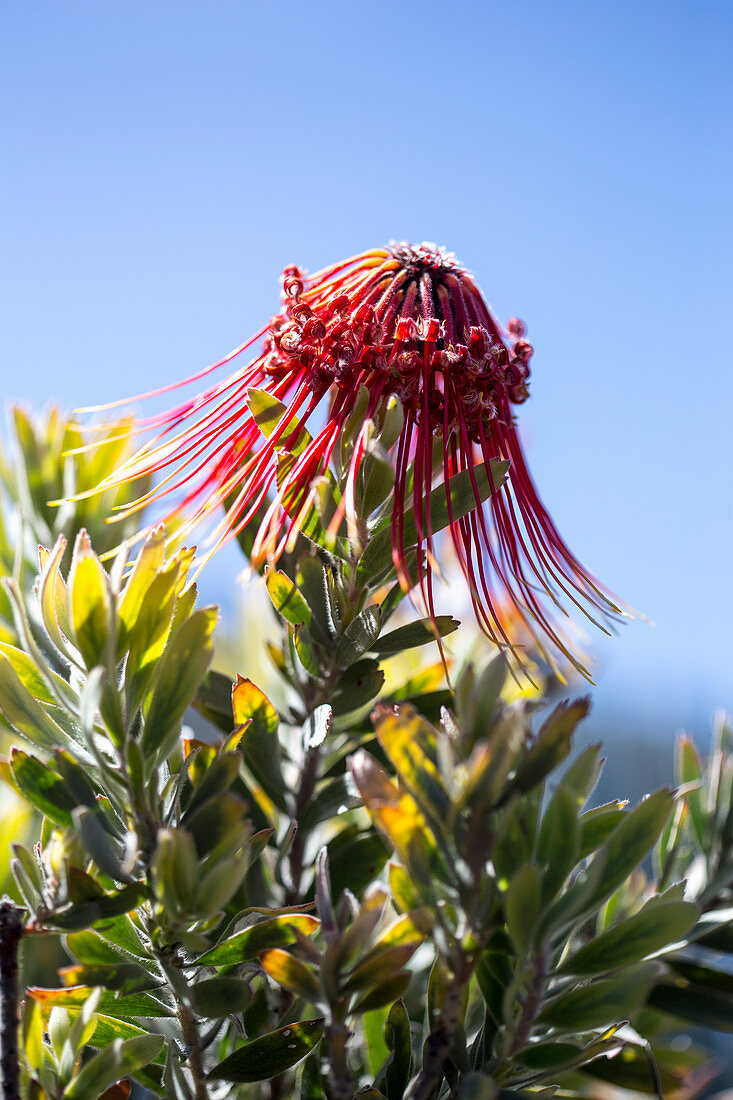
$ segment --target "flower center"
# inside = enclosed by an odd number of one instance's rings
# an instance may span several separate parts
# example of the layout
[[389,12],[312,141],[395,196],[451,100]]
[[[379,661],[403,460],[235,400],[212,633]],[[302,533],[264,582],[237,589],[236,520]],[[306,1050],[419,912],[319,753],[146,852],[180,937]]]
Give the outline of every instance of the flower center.
[[510,405],[526,400],[532,346],[523,338],[524,326],[514,318],[504,332],[490,312],[469,273],[448,252],[429,244],[414,245],[402,242],[368,253],[308,278],[294,265],[283,272],[283,311],[273,318],[265,345],[267,371],[274,379],[303,374],[314,393],[321,394],[331,387],[366,387],[377,401],[395,393],[416,422],[426,417],[433,432],[465,430],[477,441],[496,416],[506,423],[511,419]]

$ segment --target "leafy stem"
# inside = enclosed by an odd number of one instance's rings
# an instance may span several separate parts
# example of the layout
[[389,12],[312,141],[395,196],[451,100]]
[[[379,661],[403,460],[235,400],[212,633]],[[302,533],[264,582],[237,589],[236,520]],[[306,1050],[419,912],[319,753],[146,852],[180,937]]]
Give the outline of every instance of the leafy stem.
[[200,1040],[194,1015],[186,1004],[178,998],[177,1003],[177,1014],[181,1029],[182,1036],[188,1050],[188,1062],[194,1087],[194,1093],[196,1100],[209,1100],[209,1094],[205,1083]]

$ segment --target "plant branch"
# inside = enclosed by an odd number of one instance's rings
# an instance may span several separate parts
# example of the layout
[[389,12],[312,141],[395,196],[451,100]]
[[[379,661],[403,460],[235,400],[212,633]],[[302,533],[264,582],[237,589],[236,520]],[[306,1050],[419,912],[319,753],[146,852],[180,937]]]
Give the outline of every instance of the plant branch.
[[461,1015],[463,985],[455,975],[448,984],[445,1006],[440,1013],[425,1043],[422,1068],[405,1095],[405,1100],[431,1100],[440,1084],[442,1077],[442,1067],[449,1052],[458,1027]]
[[209,1100],[208,1092],[205,1083],[200,1041],[195,1019],[190,1009],[179,999],[177,1012],[183,1039],[188,1049],[188,1061],[193,1080],[195,1100]]
[[18,955],[20,942],[23,934],[23,912],[9,899],[5,898],[0,903],[0,1075],[2,1083],[2,1095],[5,1100],[20,1100],[20,1078],[17,1037],[18,1025]]
[[288,860],[288,870],[290,882],[287,888],[285,902],[287,906],[300,903],[301,884],[304,868],[304,856],[308,837],[306,831],[300,828],[300,820],[313,796],[318,779],[321,753],[321,746],[311,746],[306,752],[297,792],[294,818],[297,828],[291,847]]
[[332,1022],[325,1027],[325,1035],[329,1056],[329,1067],[333,1100],[353,1100],[355,1093],[355,1085],[351,1070],[349,1065],[347,1051],[350,1034],[346,1026],[338,1022]]

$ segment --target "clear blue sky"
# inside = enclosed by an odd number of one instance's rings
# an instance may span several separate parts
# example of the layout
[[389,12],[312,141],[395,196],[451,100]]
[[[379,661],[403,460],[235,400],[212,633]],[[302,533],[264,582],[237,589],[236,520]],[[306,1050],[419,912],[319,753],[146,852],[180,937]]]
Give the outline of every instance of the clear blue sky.
[[[263,323],[277,306],[279,272],[290,261],[311,269],[395,237],[449,246],[473,272],[499,315],[525,317],[534,347],[532,399],[520,410],[530,461],[545,500],[572,547],[604,581],[657,622],[655,627],[633,624],[603,650],[596,719],[622,713],[627,728],[669,736],[684,722],[702,733],[716,704],[733,709],[731,550],[733,544],[730,344],[733,8],[727,0],[566,2],[391,0],[357,4],[294,0],[183,3],[78,1],[5,3],[1,17],[3,244],[0,343],[3,396],[40,406],[54,397],[69,407],[105,401],[183,377],[226,352]],[[223,596],[239,562],[227,555],[204,579],[207,595]]]

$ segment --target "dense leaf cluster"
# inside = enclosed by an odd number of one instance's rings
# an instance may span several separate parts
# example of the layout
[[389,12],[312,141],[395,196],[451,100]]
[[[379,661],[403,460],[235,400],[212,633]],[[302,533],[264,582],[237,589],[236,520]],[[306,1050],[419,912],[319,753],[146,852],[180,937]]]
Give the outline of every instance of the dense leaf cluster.
[[[13,845],[12,870],[24,917],[26,953],[40,935],[62,939],[67,961],[45,984],[26,989],[22,1020],[22,1065],[27,1096],[74,1100],[126,1096],[130,1078],[160,1096],[299,1100],[489,1098],[552,1089],[566,1096],[599,1096],[605,1084],[654,1094],[695,1093],[707,1079],[704,1053],[669,1041],[689,1023],[732,1030],[733,745],[722,723],[707,770],[689,739],[678,744],[679,787],[654,793],[636,805],[591,802],[602,763],[597,745],[573,753],[573,734],[590,707],[586,698],[550,705],[539,690],[517,691],[504,655],[495,655],[477,672],[467,664],[447,688],[439,664],[399,676],[389,662],[456,630],[456,620],[393,620],[404,594],[380,541],[387,492],[375,428],[374,461],[358,491],[377,502],[356,551],[326,538],[327,503],[316,506],[302,538],[264,578],[282,639],[269,650],[283,686],[276,705],[248,678],[230,679],[211,669],[216,610],[198,607],[190,553],[154,530],[135,555],[124,548],[107,564],[96,553],[111,546],[101,512],[68,513],[65,534],[46,521],[35,581],[2,542],[4,627],[0,648],[0,714],[13,744],[0,764],[1,776],[37,813],[38,843]],[[60,458],[55,420],[44,433],[20,418],[23,463],[6,479],[34,533]],[[197,736],[184,724],[193,707],[207,727]]]

